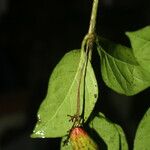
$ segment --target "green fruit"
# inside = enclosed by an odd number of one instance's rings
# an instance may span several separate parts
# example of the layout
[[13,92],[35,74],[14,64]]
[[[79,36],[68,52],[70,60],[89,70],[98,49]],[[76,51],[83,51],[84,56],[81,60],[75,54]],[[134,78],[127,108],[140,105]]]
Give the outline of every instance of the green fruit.
[[83,128],[79,127],[76,127],[72,129],[70,135],[70,139],[73,150],[98,150],[98,146],[97,145],[90,137],[87,133],[88,132],[85,132]]

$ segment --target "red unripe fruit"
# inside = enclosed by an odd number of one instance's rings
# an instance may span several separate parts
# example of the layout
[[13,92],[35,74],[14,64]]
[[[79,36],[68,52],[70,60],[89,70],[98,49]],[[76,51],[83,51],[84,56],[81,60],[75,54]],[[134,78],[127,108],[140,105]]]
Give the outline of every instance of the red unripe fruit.
[[98,146],[97,145],[90,137],[84,129],[80,127],[76,127],[72,129],[70,135],[70,139],[73,149],[74,150],[98,150]]

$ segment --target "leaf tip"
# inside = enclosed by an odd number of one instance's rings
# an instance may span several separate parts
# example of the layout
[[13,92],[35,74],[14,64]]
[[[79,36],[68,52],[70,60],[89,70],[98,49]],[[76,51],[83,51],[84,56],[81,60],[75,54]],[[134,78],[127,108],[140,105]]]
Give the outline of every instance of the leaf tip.
[[33,138],[45,138],[45,132],[42,130],[36,130],[36,127],[33,131],[33,132],[30,137]]

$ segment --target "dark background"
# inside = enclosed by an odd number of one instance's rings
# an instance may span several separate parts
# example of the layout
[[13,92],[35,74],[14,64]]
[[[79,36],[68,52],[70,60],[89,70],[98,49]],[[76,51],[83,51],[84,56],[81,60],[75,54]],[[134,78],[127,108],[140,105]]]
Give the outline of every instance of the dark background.
[[[52,70],[64,54],[70,50],[80,48],[81,42],[88,29],[89,21],[90,17],[92,0],[63,0],[59,1],[43,0],[0,0],[0,150],[15,150],[19,149],[26,150],[49,150],[59,150],[59,143],[60,139],[31,139],[30,135],[36,122],[36,113],[39,106],[46,94],[48,79]],[[129,41],[124,34],[125,31],[131,31],[136,30],[150,24],[150,0],[100,0],[97,25],[97,30],[98,34],[117,42],[127,45],[129,45]],[[93,60],[93,67],[95,68],[100,87],[100,96],[97,108],[96,109],[104,113],[111,120],[121,125],[126,133],[131,150],[133,145],[133,140],[138,123],[150,104],[148,100],[150,93],[148,89],[135,96],[128,97],[117,94],[106,87],[102,81],[100,75],[99,57],[94,53]]]

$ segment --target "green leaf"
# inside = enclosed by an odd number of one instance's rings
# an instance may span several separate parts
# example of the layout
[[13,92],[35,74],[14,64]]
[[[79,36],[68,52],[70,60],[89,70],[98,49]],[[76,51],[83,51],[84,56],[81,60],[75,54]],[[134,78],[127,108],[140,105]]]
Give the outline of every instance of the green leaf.
[[150,83],[149,79],[148,81],[149,76],[145,70],[139,65],[134,56],[132,52],[132,49],[129,48],[121,45],[120,44],[116,44],[105,39],[101,38],[99,38],[99,40],[97,43],[97,49],[101,58],[101,70],[103,79],[107,86],[119,93],[124,94],[128,96],[136,94],[148,87],[149,87]]
[[[67,131],[71,128],[73,123],[70,121],[68,115],[75,115],[77,107],[77,96],[79,84],[79,82],[81,75],[81,70],[83,69],[83,65],[85,62],[85,55],[81,55],[81,54],[80,50],[73,50],[65,55],[55,68],[50,78],[47,95],[45,99],[42,103],[39,109],[38,114],[38,121],[32,135],[32,137],[61,137],[67,134]],[[98,91],[97,82],[94,74],[93,69],[89,61],[88,60],[87,69],[87,70],[85,82],[85,108],[84,112],[85,120],[88,118],[95,105],[98,95]],[[81,114],[83,110],[83,91],[84,93],[83,86],[83,81],[84,79],[82,78],[81,90],[80,94],[81,108]]]
[[104,141],[106,143],[107,147],[108,150],[128,150],[128,147],[124,133],[120,126],[111,122],[107,120],[103,114],[99,113],[99,115],[92,120],[90,124],[90,127],[94,129]]
[[150,107],[148,110],[141,121],[138,127],[135,138],[134,143],[134,150],[149,150],[150,148]]
[[120,126],[116,124],[115,125],[117,129],[119,134],[120,142],[121,150],[128,150],[128,146],[124,132]]
[[137,60],[142,67],[150,73],[150,64],[149,66],[150,62],[150,26],[148,26],[146,27],[134,32],[128,32],[126,33],[129,38],[130,39],[134,54]]

